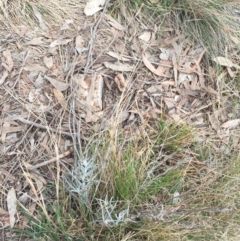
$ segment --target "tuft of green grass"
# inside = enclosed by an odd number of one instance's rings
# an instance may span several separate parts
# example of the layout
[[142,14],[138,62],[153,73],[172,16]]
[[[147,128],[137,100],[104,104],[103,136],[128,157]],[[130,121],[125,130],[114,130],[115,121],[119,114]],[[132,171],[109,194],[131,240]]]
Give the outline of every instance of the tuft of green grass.
[[[21,234],[38,240],[42,237],[48,240],[135,240],[133,239],[124,239],[130,235],[136,226],[146,225],[144,220],[150,218],[142,213],[147,213],[148,206],[154,205],[158,199],[168,203],[172,203],[170,197],[177,191],[181,189],[181,182],[183,178],[184,163],[179,163],[175,158],[183,158],[185,154],[182,147],[191,144],[193,140],[193,132],[190,127],[173,124],[162,120],[159,124],[149,127],[151,128],[150,135],[136,136],[131,140],[127,140],[124,135],[124,132],[120,129],[116,131],[109,129],[90,138],[90,143],[86,144],[87,149],[82,148],[85,158],[77,160],[72,170],[63,175],[63,179],[59,202],[50,199],[44,211],[39,211],[37,220],[30,219],[30,230],[25,230]],[[49,219],[43,214],[48,212]],[[81,223],[81,229],[76,227]],[[138,239],[141,235],[135,237]],[[173,159],[173,163],[169,162]]]
[[[94,135],[90,140],[86,149],[82,148],[85,158],[77,160],[73,169],[64,175],[61,184],[59,203],[52,199],[47,199],[48,194],[44,194],[47,201],[44,211],[38,210],[33,219],[25,212],[21,212],[30,219],[28,229],[19,231],[22,237],[30,237],[36,240],[145,240],[221,240],[225,237],[229,240],[237,240],[240,214],[239,209],[239,201],[240,197],[237,188],[240,178],[240,167],[239,163],[240,153],[230,142],[227,155],[223,149],[218,155],[214,155],[210,140],[207,146],[195,142],[194,138],[195,132],[189,127],[185,125],[179,125],[161,120],[157,125],[149,127],[148,132],[140,136],[135,136],[128,140],[124,137],[124,132],[119,129],[110,129]],[[191,157],[186,151],[190,146],[194,147],[197,154]],[[48,189],[49,195],[53,195],[51,189]]]

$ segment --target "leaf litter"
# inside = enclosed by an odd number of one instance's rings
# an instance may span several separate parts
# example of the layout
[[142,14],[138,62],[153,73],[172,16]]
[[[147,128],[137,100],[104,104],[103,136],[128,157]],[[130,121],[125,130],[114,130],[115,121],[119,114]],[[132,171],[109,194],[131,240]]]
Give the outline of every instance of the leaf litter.
[[[5,208],[1,211],[5,216],[8,209],[10,226],[16,225],[16,200],[20,199],[25,205],[29,204],[29,212],[33,213],[38,199],[48,183],[57,178],[52,170],[56,168],[57,156],[52,143],[53,139],[59,141],[59,152],[63,162],[69,154],[68,165],[69,169],[74,158],[70,155],[73,142],[71,138],[74,128],[69,112],[74,108],[77,115],[77,119],[82,122],[82,130],[84,134],[91,132],[94,123],[107,127],[109,121],[114,114],[114,107],[119,104],[122,96],[131,92],[136,93],[126,103],[125,109],[119,116],[117,124],[125,128],[126,132],[131,132],[129,126],[133,125],[137,130],[141,130],[143,121],[158,120],[162,116],[177,123],[189,123],[209,135],[218,133],[225,141],[234,129],[239,128],[240,110],[232,117],[227,117],[234,112],[226,107],[226,103],[231,102],[231,97],[226,98],[223,103],[219,102],[222,92],[227,91],[227,87],[220,84],[227,72],[211,77],[204,63],[205,50],[199,46],[194,46],[189,39],[182,35],[173,34],[172,31],[166,32],[162,40],[156,40],[152,27],[142,29],[134,18],[129,21],[130,27],[126,28],[124,23],[118,17],[114,18],[106,13],[99,24],[92,48],[88,44],[92,39],[91,31],[97,26],[92,17],[83,19],[79,22],[69,18],[57,31],[46,26],[39,11],[35,10],[34,14],[37,18],[40,31],[34,31],[29,28],[16,27],[16,34],[10,32],[8,36],[1,32],[1,40],[7,43],[2,48],[0,75],[0,97],[3,104],[0,152],[5,158],[0,162],[1,168],[4,166],[11,184],[6,186],[8,189],[7,198],[1,197],[5,202]],[[88,16],[96,14],[103,9],[105,1],[94,0],[87,3],[82,11]],[[224,67],[239,70],[239,62],[220,56],[212,60]],[[23,175],[22,166],[11,170],[11,164],[18,162],[19,155],[23,160],[26,169],[31,173]],[[11,185],[17,186],[17,180],[21,180],[21,186],[18,192]],[[22,227],[26,226],[28,220],[20,220]],[[10,42],[14,40],[20,44],[15,46]],[[87,65],[91,67],[87,73],[84,70]],[[73,98],[75,102],[75,107],[71,103]],[[34,168],[38,173],[31,172]],[[20,45],[22,50],[18,52]],[[207,125],[208,131],[204,129]]]

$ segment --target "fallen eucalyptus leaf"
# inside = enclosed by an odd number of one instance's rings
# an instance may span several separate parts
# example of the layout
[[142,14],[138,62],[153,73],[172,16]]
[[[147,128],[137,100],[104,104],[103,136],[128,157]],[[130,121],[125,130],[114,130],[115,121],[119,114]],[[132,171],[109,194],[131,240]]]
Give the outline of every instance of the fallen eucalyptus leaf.
[[222,66],[228,67],[232,68],[230,67],[235,67],[236,69],[240,69],[240,66],[236,65],[238,64],[235,64],[230,60],[224,57],[217,57],[212,60],[214,61]]
[[106,62],[103,63],[105,67],[111,69],[115,71],[124,72],[124,71],[129,72],[134,70],[135,68],[136,67],[126,64],[114,64]]
[[235,120],[230,120],[221,125],[222,128],[232,128],[237,126],[240,125],[240,119],[233,119]]
[[10,221],[10,227],[13,228],[15,223],[15,216],[17,212],[17,204],[16,193],[14,188],[11,188],[8,193],[7,198],[7,203],[9,215]]
[[86,16],[90,16],[94,14],[102,9],[106,1],[107,0],[89,0],[86,5],[84,9],[84,12]]
[[52,78],[45,75],[44,78],[48,80],[54,87],[60,91],[64,91],[68,89],[69,85],[68,83],[63,83],[65,82],[58,81]]

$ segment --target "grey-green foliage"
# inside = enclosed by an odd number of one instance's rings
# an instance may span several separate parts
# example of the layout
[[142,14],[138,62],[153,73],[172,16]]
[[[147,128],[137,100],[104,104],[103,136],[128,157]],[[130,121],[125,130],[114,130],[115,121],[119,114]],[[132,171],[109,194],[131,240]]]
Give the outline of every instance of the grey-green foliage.
[[87,207],[90,205],[90,195],[92,191],[92,188],[94,184],[99,182],[99,180],[96,180],[98,172],[97,173],[98,168],[98,164],[95,163],[95,159],[93,158],[91,159],[85,159],[77,161],[72,171],[67,175],[65,175],[66,184],[67,190],[83,204]]

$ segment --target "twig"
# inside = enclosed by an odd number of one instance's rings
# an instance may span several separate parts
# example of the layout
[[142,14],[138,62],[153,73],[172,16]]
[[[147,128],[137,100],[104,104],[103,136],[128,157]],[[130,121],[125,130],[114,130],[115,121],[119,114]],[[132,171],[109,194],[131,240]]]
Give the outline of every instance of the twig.
[[72,137],[72,133],[59,130],[57,130],[51,127],[42,125],[40,124],[38,124],[32,121],[28,120],[25,119],[17,116],[11,116],[23,123],[34,126],[38,128],[47,130],[60,134],[70,136]]
[[36,169],[49,164],[58,160],[62,158],[67,156],[72,153],[72,150],[69,150],[64,153],[59,155],[58,156],[51,159],[47,161],[41,163],[34,166],[31,166],[27,167],[27,169],[32,170]]

